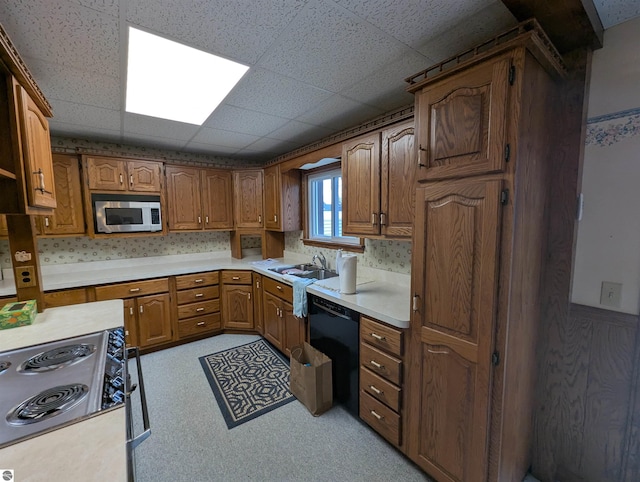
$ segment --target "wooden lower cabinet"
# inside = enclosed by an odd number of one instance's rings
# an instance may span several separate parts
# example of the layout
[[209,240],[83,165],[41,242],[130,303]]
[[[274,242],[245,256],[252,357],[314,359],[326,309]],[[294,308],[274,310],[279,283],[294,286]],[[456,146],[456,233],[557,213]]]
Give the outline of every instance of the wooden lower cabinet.
[[189,337],[206,334],[212,334],[221,330],[221,326],[219,272],[207,272],[176,276],[177,322],[177,338],[181,340]]
[[360,418],[396,447],[402,446],[402,412],[403,374],[403,331],[367,317],[361,315],[360,328]]
[[97,301],[122,298],[124,302],[125,339],[127,347],[138,346],[143,349],[156,346],[173,341],[173,334],[171,318],[171,301],[168,278],[155,279],[115,284],[95,287],[95,297]]
[[263,305],[264,327],[264,337],[282,352],[283,350],[283,342],[284,332],[282,319],[280,313],[281,300],[277,297],[266,291],[263,294]]
[[75,289],[71,289],[47,292],[44,293],[45,308],[50,308],[85,303],[88,301],[87,290],[84,288],[79,288]]
[[293,311],[293,292],[292,287],[269,278],[263,277],[263,300],[262,305],[264,317],[264,337],[282,352],[289,356],[292,347],[303,342],[306,336],[306,320],[294,316]]
[[254,330],[254,319],[252,271],[223,271],[222,276],[222,312],[223,326],[226,329],[243,330]]

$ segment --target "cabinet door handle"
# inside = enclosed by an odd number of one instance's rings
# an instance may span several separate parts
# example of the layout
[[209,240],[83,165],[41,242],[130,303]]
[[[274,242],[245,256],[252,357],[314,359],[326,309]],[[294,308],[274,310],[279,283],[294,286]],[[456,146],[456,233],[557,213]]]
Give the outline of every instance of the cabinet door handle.
[[207,322],[201,321],[197,323],[197,326],[204,326],[206,323]]
[[205,224],[209,224],[209,219],[208,215],[206,216],[205,217]]
[[413,299],[413,304],[412,308],[414,312],[419,312],[418,301],[419,298],[417,294],[414,294]]
[[383,336],[379,335],[375,333],[370,333],[370,336],[379,341],[384,341],[387,339]]
[[386,214],[381,212],[379,216],[380,218],[380,226],[386,226]]
[[373,366],[378,369],[382,369],[383,367],[383,365],[382,365],[377,362],[373,360],[370,360],[370,364]]
[[205,280],[201,279],[196,279],[195,278],[194,283],[201,283]]
[[274,215],[274,222],[277,223],[277,215]]
[[432,354],[449,354],[449,351],[447,350],[435,350],[427,349],[428,352]]
[[259,289],[260,289],[260,282],[258,279],[256,282],[256,288]]
[[372,224],[374,227],[377,223],[377,213],[373,212],[375,213],[372,213]]
[[201,216],[198,216],[198,224],[202,224]]
[[199,298],[204,296],[204,294],[202,293],[196,293],[195,296],[195,298]]
[[426,167],[426,165],[423,161],[422,159],[423,157],[423,153],[427,150],[423,148],[421,144],[420,143],[418,150],[418,166],[419,168]]
[[121,173],[119,176],[119,180],[121,185],[123,184],[123,176]]
[[206,309],[203,307],[199,307],[198,309],[197,307],[195,311],[198,312],[204,311]]
[[260,215],[258,215],[258,222],[261,223],[262,223],[262,216]]
[[134,182],[133,175],[130,175],[130,186],[133,186]]
[[133,316],[134,312],[133,307],[130,307],[129,312],[130,310],[130,315]]
[[248,293],[248,300],[251,300],[251,293]]
[[49,227],[49,218],[45,216],[44,220],[45,222],[45,227]]
[[376,412],[373,410],[370,411],[370,412],[373,416],[379,420],[383,420],[384,418],[384,416],[380,415]]
[[233,275],[232,280],[240,280],[240,277],[238,276],[234,276]]
[[130,291],[129,292],[133,293],[141,291],[140,290],[140,288],[132,288],[128,290]]
[[142,304],[139,308],[140,313],[143,313],[144,311]]
[[40,167],[37,172],[36,170],[32,173],[38,176],[38,187],[34,188],[34,190],[39,191],[42,193],[51,194],[53,194],[51,192],[46,190],[45,185],[45,177],[44,173]]
[[379,395],[383,394],[383,391],[379,389],[373,385],[370,385],[369,388],[375,393]]

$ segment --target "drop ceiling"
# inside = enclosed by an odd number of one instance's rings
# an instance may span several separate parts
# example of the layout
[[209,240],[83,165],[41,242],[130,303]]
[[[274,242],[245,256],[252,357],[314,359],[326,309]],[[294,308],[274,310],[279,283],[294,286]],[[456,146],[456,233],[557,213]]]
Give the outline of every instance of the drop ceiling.
[[[0,20],[53,108],[54,116],[50,121],[52,136],[56,136],[218,156],[241,161],[264,161],[412,103],[413,96],[405,92],[404,78],[479,42],[517,23],[501,1],[481,0],[254,0],[245,2],[224,0],[14,0],[0,2]],[[133,114],[124,111],[126,72],[126,34],[129,25],[250,66],[250,70],[201,127]],[[635,0],[594,0],[605,29],[640,14],[640,7]],[[180,88],[189,89],[188,77]]]

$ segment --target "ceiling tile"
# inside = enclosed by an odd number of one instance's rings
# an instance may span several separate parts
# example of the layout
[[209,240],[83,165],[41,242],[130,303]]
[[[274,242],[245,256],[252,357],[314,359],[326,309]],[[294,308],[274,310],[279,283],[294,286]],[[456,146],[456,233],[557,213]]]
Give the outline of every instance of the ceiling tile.
[[202,143],[191,141],[182,149],[190,152],[212,154],[210,153],[214,152],[219,155],[232,155],[238,152],[238,148],[216,145],[209,143]]
[[[372,5],[371,0],[334,0],[340,5],[366,20],[391,36],[410,46],[415,47],[452,26],[462,17],[466,17],[496,1],[494,0],[404,0],[400,3],[396,0],[381,0]],[[429,15],[424,15],[425,11],[429,11]]]
[[154,137],[164,137],[176,140],[186,141],[192,138],[199,130],[200,126],[178,122],[147,116],[125,112],[124,117],[124,131]]
[[83,7],[69,1],[56,1],[54,9],[51,0],[13,0],[9,2],[0,2],[0,16],[9,35],[22,56],[34,58],[112,77],[119,77],[119,26],[117,18],[89,8]]
[[297,121],[290,121],[282,127],[269,134],[270,139],[271,138],[284,140],[298,144],[313,142],[331,135],[339,130],[320,126],[315,126],[310,124]]
[[182,0],[178,2],[171,0],[128,0],[127,20],[135,24],[152,30],[157,33],[162,32],[172,39],[212,53],[245,63],[253,64],[288,25],[304,5],[307,0],[253,0],[245,6],[232,1],[220,1]]
[[[500,2],[496,2],[463,20],[445,32],[420,46],[418,50],[426,56],[439,62],[464,50],[472,47],[517,24],[516,20],[506,7]],[[424,68],[430,67],[427,64]]]
[[51,121],[53,123],[58,122],[83,126],[89,126],[101,129],[120,131],[121,127],[120,115],[119,111],[81,104],[54,99],[50,99],[54,115]]
[[96,74],[61,65],[28,57],[24,59],[33,75],[38,80],[38,84],[41,85],[46,98],[50,100],[55,99],[62,100],[72,99],[77,103],[115,110],[121,109],[121,101],[119,79],[103,75]]
[[230,147],[238,149],[244,148],[256,141],[260,137],[224,130],[207,128],[203,127],[192,140],[193,143],[208,144],[219,146]]
[[139,146],[170,149],[181,151],[181,145],[185,144],[185,141],[177,141],[171,138],[154,136],[134,133],[129,132],[125,132],[122,139],[123,143]]
[[365,77],[378,68],[381,63],[386,63],[407,50],[406,46],[388,36],[382,35],[380,30],[346,10],[324,0],[311,0],[269,51],[260,60],[258,65],[272,71],[279,72],[296,79],[329,91],[337,92]]
[[244,109],[226,104],[222,104],[216,109],[203,125],[206,127],[225,130],[232,131],[259,136],[263,136],[287,123],[289,119],[279,117],[248,109]]
[[248,71],[239,83],[225,99],[226,104],[290,119],[292,119],[313,108],[320,102],[329,97],[331,93],[326,91],[263,69],[255,68]]
[[323,102],[316,108],[298,117],[296,120],[315,125],[319,125],[336,130],[342,130],[378,116],[385,112],[381,109],[375,108],[358,102],[339,95],[335,95]]
[[56,136],[82,139],[87,140],[87,139],[101,141],[117,142],[118,143],[122,142],[121,132],[118,130],[100,129],[85,125],[68,124],[51,120],[50,123],[50,129],[52,137]]
[[636,0],[594,0],[594,4],[604,28],[606,29],[635,17],[640,16],[640,3]]
[[298,147],[300,145],[293,142],[285,141],[279,139],[275,139],[267,137],[262,137],[247,147],[246,150],[261,151],[279,154],[288,152]]

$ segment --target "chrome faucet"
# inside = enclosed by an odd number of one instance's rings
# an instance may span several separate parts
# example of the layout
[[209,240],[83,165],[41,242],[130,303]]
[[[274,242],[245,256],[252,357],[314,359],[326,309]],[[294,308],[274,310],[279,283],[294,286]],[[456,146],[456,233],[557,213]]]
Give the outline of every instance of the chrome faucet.
[[312,264],[316,264],[316,260],[319,260],[322,268],[326,270],[327,268],[327,264],[325,256],[321,253],[318,253],[313,255],[312,260]]

